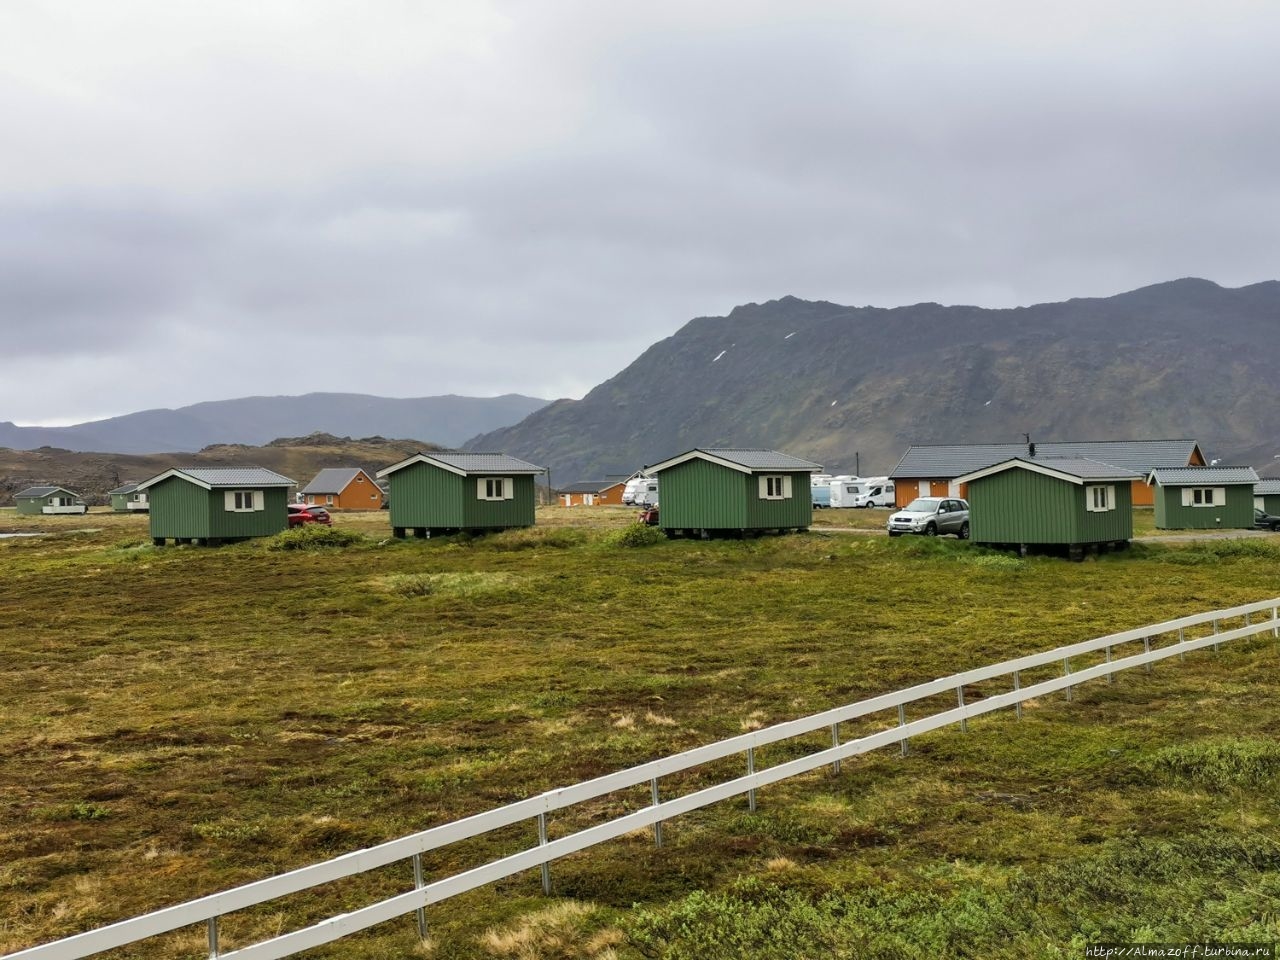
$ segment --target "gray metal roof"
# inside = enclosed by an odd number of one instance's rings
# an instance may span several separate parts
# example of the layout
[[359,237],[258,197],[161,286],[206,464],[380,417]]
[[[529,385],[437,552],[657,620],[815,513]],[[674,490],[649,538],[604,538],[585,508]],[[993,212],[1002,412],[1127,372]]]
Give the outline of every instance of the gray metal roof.
[[561,488],[559,492],[564,493],[597,493],[602,492],[612,487],[624,484],[624,481],[616,480],[597,480],[595,481],[580,481]]
[[75,492],[59,486],[43,485],[37,485],[25,489],[15,494],[15,499],[20,498],[42,498],[59,491],[69,494],[73,496],[79,496]]
[[323,468],[308,485],[298,492],[305,494],[333,494],[342,492],[350,484],[354,481],[356,476],[364,471],[359,468]]
[[1158,486],[1192,486],[1211,485],[1256,484],[1260,481],[1254,469],[1246,466],[1223,466],[1205,467],[1166,468],[1153,470],[1150,476]]
[[695,449],[647,468],[651,472],[656,472],[702,455],[709,459],[724,461],[747,471],[821,472],[821,465],[768,449],[744,448],[695,448]]
[[[1035,442],[1035,459],[1088,459],[1133,471],[1145,476],[1154,468],[1187,467],[1197,447],[1196,441],[1189,439],[1164,440]],[[1027,443],[912,445],[890,474],[890,478],[952,478],[1016,458],[1031,459]]]
[[1128,481],[1144,479],[1142,474],[1086,458],[1031,458],[1021,457],[1008,460],[961,475],[957,479],[963,483],[1011,469],[1019,468],[1035,472],[1049,472],[1079,481]]
[[477,453],[458,451],[433,451],[429,453],[420,453],[378,471],[377,475],[379,479],[416,463],[433,462],[453,472],[465,475],[472,474],[490,475],[533,474],[543,473],[546,469],[501,453]]
[[107,496],[122,495],[134,492],[138,486],[138,482],[129,482],[107,492]]
[[1254,489],[1255,495],[1262,496],[1280,494],[1280,480],[1272,479],[1262,479],[1255,484]]
[[295,482],[291,479],[264,468],[253,466],[210,468],[184,467],[174,468],[148,480],[138,486],[142,489],[146,489],[172,476],[182,477],[209,488],[249,488],[284,487],[293,486]]
[[542,473],[544,468],[502,453],[480,453],[445,451],[437,451],[423,455],[427,457],[469,473]]

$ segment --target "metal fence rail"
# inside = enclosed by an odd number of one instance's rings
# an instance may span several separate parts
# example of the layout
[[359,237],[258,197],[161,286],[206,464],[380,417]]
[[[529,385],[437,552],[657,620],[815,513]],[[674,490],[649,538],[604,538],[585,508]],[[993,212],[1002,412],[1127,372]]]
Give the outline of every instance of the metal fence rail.
[[[832,764],[837,773],[842,760],[898,743],[905,754],[911,737],[1009,707],[1019,714],[1024,701],[1062,690],[1070,698],[1073,686],[1132,668],[1267,632],[1280,638],[1280,597],[1133,629],[964,672],[755,731],[546,793],[370,848],[9,955],[1,960],[76,960],[200,923],[207,926],[210,958],[261,960],[286,957],[415,912],[421,935],[426,933],[424,907],[535,867],[541,868],[544,891],[550,892],[549,864],[557,859],[647,826],[660,846],[662,821],[745,793],[753,810],[757,788]],[[274,899],[403,861],[413,863],[414,888],[388,899],[230,952],[219,951],[218,918]],[[519,822],[537,819],[538,845],[429,884],[423,881],[421,854]],[[547,840],[546,814],[646,782],[651,786],[652,805],[555,840]],[[745,775],[671,799],[660,800],[660,778],[738,754],[745,755]],[[762,770],[755,770],[755,749],[829,728],[833,746]],[[896,709],[897,725],[841,743],[841,723]],[[957,707],[907,722],[907,704],[955,691]],[[1011,690],[966,703],[964,687],[1003,677],[1010,678]],[[1023,687],[1021,672],[1061,664],[1061,675]],[[1071,659],[1103,652],[1104,661],[1073,672]],[[1113,658],[1114,648],[1139,643],[1143,651]],[[1222,621],[1243,619],[1245,626],[1222,631]],[[1211,627],[1212,633],[1192,638],[1188,633]]]

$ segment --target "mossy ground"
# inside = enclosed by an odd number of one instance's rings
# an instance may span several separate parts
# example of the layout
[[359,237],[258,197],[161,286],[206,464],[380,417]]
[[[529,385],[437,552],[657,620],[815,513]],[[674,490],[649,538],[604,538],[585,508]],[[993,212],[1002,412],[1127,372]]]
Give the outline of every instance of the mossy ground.
[[[0,543],[0,953],[280,872],[693,746],[961,670],[1159,620],[1280,595],[1280,538],[1211,544],[1144,545],[1083,563],[995,554],[955,541],[823,533],[740,541],[646,543],[626,534],[633,510],[541,508],[538,528],[477,538],[394,541],[384,514],[336,516],[347,542],[151,548],[141,517],[22,518],[0,512],[0,529],[49,533]],[[1265,640],[1187,657],[1027,707],[1021,722],[1006,713],[917,739],[906,759],[888,750],[761,791],[756,814],[736,800],[668,823],[662,851],[640,833],[553,864],[554,898],[542,898],[536,871],[429,909],[432,941],[418,945],[411,917],[312,954],[339,957],[1078,957],[1086,940],[1278,939],[1280,646]],[[306,923],[408,888],[407,863],[226,919],[222,946]],[[532,842],[530,823],[427,857],[427,876],[440,876]],[[552,818],[552,836],[649,801],[640,788]],[[150,943],[148,956],[203,956],[203,930]],[[782,745],[756,758],[762,767],[794,755]],[[673,795],[698,783],[692,774],[663,785]]]

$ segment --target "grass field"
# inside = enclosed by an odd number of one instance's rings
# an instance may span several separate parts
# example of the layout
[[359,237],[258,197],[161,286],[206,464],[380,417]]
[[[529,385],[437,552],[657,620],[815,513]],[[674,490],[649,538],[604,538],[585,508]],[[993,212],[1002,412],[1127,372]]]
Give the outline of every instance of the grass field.
[[[1280,539],[1145,545],[1083,563],[993,554],[956,541],[854,536],[836,530],[757,540],[624,545],[632,510],[540,508],[538,528],[475,539],[392,540],[383,515],[338,515],[334,529],[354,535],[343,547],[283,550],[295,536],[214,548],[151,548],[141,517],[24,518],[0,511],[0,530],[45,532],[46,536],[0,541],[0,953],[284,871],[696,745],[990,662],[1173,617],[1280,595]],[[430,908],[431,941],[419,945],[411,917],[309,955],[353,958],[1076,957],[1087,941],[1277,940],[1280,936],[1280,646],[1264,640],[1171,662],[1028,707],[1021,722],[1002,714],[917,739],[908,758],[889,751],[762,790],[756,814],[737,800],[668,823],[662,851],[646,832],[553,864],[554,898],[543,898],[536,871]],[[222,947],[304,924],[410,887],[404,865],[226,919]],[[429,879],[529,845],[527,827],[425,858]],[[203,929],[149,943],[146,956],[203,957]],[[844,525],[883,525],[884,511],[824,511]],[[602,801],[586,815],[646,804],[643,792]],[[578,811],[550,823],[553,837],[588,822]],[[790,756],[762,751],[760,767]]]

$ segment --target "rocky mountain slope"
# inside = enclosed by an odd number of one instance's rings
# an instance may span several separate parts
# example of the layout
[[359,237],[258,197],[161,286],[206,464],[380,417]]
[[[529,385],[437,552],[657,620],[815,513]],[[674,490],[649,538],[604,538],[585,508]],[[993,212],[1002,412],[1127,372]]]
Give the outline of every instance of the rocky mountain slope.
[[908,445],[935,442],[1018,441],[1024,433],[1043,440],[1194,437],[1209,457],[1268,465],[1280,450],[1280,346],[1280,283],[1271,281],[1231,290],[1199,279],[1182,279],[1113,296],[998,310],[927,303],[889,309],[785,299],[739,307],[726,316],[697,318],[578,401],[557,401],[515,425],[473,438],[467,448],[501,450],[552,468],[557,483],[622,474],[696,446],[764,446],[815,460],[831,471],[888,473]]
[[66,427],[20,427],[0,421],[0,447],[28,450],[49,446],[72,450],[143,454],[161,451],[193,452],[220,443],[263,444],[277,437],[306,435],[316,431],[355,436],[423,436],[442,446],[457,446],[475,434],[513,424],[548,403],[544,400],[512,394],[491,398],[448,396],[401,399],[342,393],[314,393],[301,396],[254,397],[200,403],[174,410],[157,409]]

